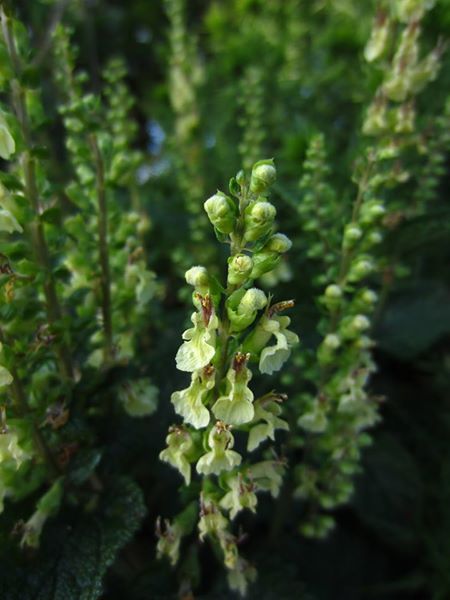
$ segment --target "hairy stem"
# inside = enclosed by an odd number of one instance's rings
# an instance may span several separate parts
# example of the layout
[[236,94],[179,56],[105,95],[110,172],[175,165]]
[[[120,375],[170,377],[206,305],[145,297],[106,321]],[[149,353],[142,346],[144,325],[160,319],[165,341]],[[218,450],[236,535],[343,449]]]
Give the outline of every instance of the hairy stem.
[[98,144],[97,139],[95,135],[91,135],[89,140],[93,154],[96,171],[97,199],[98,203],[98,225],[99,247],[99,254],[101,273],[102,314],[103,318],[104,342],[104,362],[107,363],[111,362],[114,353],[113,342],[112,316],[111,299],[111,278],[109,258],[108,235],[108,213],[106,197],[104,166],[103,159]]
[[[10,21],[1,7],[0,12],[3,34],[15,75],[15,79],[11,83],[14,107],[26,148],[23,152],[21,158],[26,196],[34,212],[34,219],[30,229],[32,248],[38,264],[44,275],[44,282],[43,286],[46,303],[46,310],[49,323],[53,327],[61,321],[62,313],[52,272],[52,267],[43,224],[40,218],[41,209],[36,179],[36,171],[35,162],[30,151],[32,143],[29,120],[26,103],[24,90],[20,84],[20,78],[22,69],[11,27]],[[56,344],[56,353],[59,370],[63,378],[68,381],[73,380],[73,366],[69,350],[64,340],[59,335]]]

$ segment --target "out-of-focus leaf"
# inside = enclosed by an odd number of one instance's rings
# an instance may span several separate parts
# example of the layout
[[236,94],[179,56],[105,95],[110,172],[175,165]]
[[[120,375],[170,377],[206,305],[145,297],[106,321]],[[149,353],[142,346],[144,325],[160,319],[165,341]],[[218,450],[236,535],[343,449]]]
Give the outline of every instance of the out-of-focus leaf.
[[20,568],[7,568],[3,564],[0,573],[0,597],[4,600],[96,600],[103,592],[103,578],[107,570],[113,563],[120,549],[128,542],[139,527],[145,513],[142,492],[134,482],[128,479],[123,478],[118,480],[104,493],[99,509],[93,513],[82,518],[72,527],[53,524],[44,539],[42,549],[34,559]]
[[396,357],[405,360],[412,359],[427,350],[443,336],[450,333],[450,290],[435,282],[423,282],[423,284],[404,291],[395,297],[385,311],[377,332],[378,344],[382,349]]
[[391,545],[405,545],[412,546],[417,540],[417,526],[421,511],[422,493],[422,482],[414,461],[406,449],[393,437],[388,434],[382,434],[372,448],[368,449],[365,458],[364,473],[359,482],[354,500],[354,505],[357,515],[364,524],[369,527],[386,542]]

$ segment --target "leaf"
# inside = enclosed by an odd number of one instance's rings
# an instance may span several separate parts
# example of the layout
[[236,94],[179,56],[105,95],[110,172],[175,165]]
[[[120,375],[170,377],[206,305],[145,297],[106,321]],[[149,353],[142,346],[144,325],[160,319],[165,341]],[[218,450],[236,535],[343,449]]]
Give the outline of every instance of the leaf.
[[48,208],[42,213],[40,217],[41,221],[46,223],[53,224],[59,224],[61,220],[61,211],[60,207],[54,206]]
[[48,534],[44,535],[42,549],[32,563],[28,562],[23,567],[6,569],[3,565],[0,574],[0,597],[4,600],[96,600],[104,592],[102,581],[108,569],[113,563],[120,549],[129,542],[140,525],[145,513],[145,509],[141,489],[131,480],[121,477],[103,495],[100,508],[96,512],[84,517],[72,527],[60,523],[53,523]]
[[421,477],[413,458],[403,445],[393,436],[389,434],[381,434],[373,448],[368,449],[365,458],[364,472],[359,482],[354,500],[354,505],[357,515],[364,524],[372,529],[374,533],[390,544],[409,547],[417,542],[418,528],[422,507],[423,493],[423,487]]
[[68,477],[73,484],[79,485],[85,482],[91,475],[100,462],[103,453],[97,449],[85,449],[78,452],[71,465],[71,470]]
[[378,343],[381,348],[392,355],[404,360],[409,360],[418,356],[450,332],[450,292],[438,282],[424,281],[419,285],[411,286],[392,300],[385,311],[377,332]]

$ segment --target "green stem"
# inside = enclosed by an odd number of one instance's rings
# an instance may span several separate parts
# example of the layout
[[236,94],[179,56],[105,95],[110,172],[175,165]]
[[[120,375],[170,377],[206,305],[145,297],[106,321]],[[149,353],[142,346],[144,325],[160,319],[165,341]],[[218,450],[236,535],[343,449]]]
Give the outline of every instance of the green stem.
[[[372,167],[372,161],[370,160],[358,185],[358,192],[353,206],[351,223],[356,223],[358,219],[366,190]],[[352,259],[354,255],[353,250],[348,250],[343,248],[341,256],[337,285],[340,287],[345,286]],[[335,333],[341,314],[340,308],[338,308],[332,312],[329,329],[329,333]]]
[[[219,348],[221,348],[221,352],[216,371],[216,388],[218,391],[220,383],[226,374],[228,358],[228,353],[230,338],[230,323],[225,306],[224,304],[221,322],[221,326],[219,336]],[[234,256],[242,251],[243,247],[243,237],[244,227],[243,216],[245,208],[247,204],[247,194],[244,188],[239,204],[239,216],[236,223],[235,231],[230,234],[230,257]],[[228,285],[226,292],[226,299],[236,290],[236,286]]]
[[112,319],[111,294],[111,278],[109,257],[108,236],[108,213],[106,195],[105,176],[103,159],[99,148],[97,139],[95,135],[91,135],[89,140],[93,154],[96,171],[96,178],[98,209],[98,220],[99,254],[101,273],[102,309],[104,338],[104,362],[106,364],[112,361],[114,353]]
[[[35,257],[44,277],[43,285],[46,304],[47,317],[51,326],[55,327],[62,319],[62,312],[56,291],[52,270],[51,262],[43,224],[40,218],[41,210],[37,185],[35,163],[30,151],[32,144],[29,119],[27,110],[24,90],[20,83],[20,77],[22,70],[9,20],[1,7],[0,12],[3,34],[15,75],[15,79],[11,83],[14,107],[26,148],[23,152],[21,158],[24,180],[25,194],[34,212],[34,220],[30,227],[31,241]],[[65,342],[58,336],[56,347],[57,362],[61,374],[66,381],[73,380],[73,366],[69,350]]]

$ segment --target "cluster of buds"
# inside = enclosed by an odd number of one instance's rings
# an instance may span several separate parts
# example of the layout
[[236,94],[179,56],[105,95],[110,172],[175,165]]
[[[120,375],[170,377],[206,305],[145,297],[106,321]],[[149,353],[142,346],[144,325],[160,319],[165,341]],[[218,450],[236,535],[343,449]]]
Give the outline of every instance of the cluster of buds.
[[186,268],[186,254],[200,257],[208,263],[213,260],[213,246],[208,243],[209,232],[208,223],[202,210],[202,203],[205,193],[205,160],[203,144],[198,134],[202,119],[198,92],[204,80],[204,65],[200,59],[197,38],[193,31],[190,31],[187,21],[187,0],[163,0],[170,27],[169,33],[170,55],[168,81],[168,90],[174,118],[174,130],[171,136],[171,152],[176,165],[177,184],[183,198],[183,208],[187,214],[189,230],[188,251],[185,245],[177,245],[172,253],[173,260],[182,270]]
[[[281,403],[285,396],[273,393],[256,399],[250,385],[253,363],[263,375],[280,371],[298,340],[298,336],[289,330],[290,318],[279,313],[293,306],[293,301],[272,304],[265,292],[254,285],[255,279],[275,268],[282,254],[290,248],[291,242],[285,235],[273,232],[276,209],[267,199],[270,186],[275,181],[276,171],[272,159],[254,163],[249,179],[241,171],[230,183],[230,196],[219,191],[205,202],[205,210],[219,238],[230,244],[231,254],[228,260],[225,288],[202,266],[196,266],[186,271],[186,282],[193,287],[192,297],[195,310],[191,317],[193,326],[185,331],[176,358],[177,368],[191,374],[190,387],[172,394],[172,405],[183,420],[183,425],[170,428],[166,448],[159,457],[177,469],[189,486],[193,477],[193,468],[203,482],[198,529],[201,541],[207,537],[220,548],[232,588],[244,592],[248,581],[254,577],[254,571],[238,554],[238,541],[230,530],[232,520],[243,510],[256,511],[258,492],[268,491],[274,496],[278,496],[284,465],[278,459],[249,463],[246,456],[235,450],[235,438],[247,438],[247,452],[252,453],[263,444],[274,440],[276,430],[287,430],[287,423],[281,417]],[[172,560],[178,550],[167,547],[168,535],[160,546]],[[177,549],[179,545],[178,536],[172,536]]]
[[[297,486],[296,495],[312,507],[301,527],[305,535],[318,537],[325,536],[334,523],[333,516],[326,512],[347,501],[352,493],[354,475],[358,472],[362,449],[372,441],[368,431],[379,419],[379,398],[368,392],[368,382],[376,367],[372,357],[373,341],[370,336],[373,315],[378,303],[377,276],[385,264],[376,249],[383,239],[383,230],[390,226],[392,209],[387,202],[389,189],[404,182],[410,175],[399,164],[402,150],[410,147],[416,136],[412,99],[437,73],[439,51],[435,50],[423,60],[419,59],[420,20],[434,2],[397,0],[389,11],[382,8],[376,17],[371,37],[365,51],[367,62],[376,62],[387,54],[389,38],[393,35],[392,19],[397,19],[403,24],[391,63],[382,61],[384,80],[367,112],[363,132],[377,138],[377,145],[366,149],[364,160],[357,167],[354,178],[358,186],[356,198],[342,231],[338,233],[338,245],[330,232],[337,228],[326,227],[327,239],[320,239],[320,219],[338,217],[332,193],[322,199],[310,183],[313,176],[310,163],[323,163],[324,153],[314,141],[308,154],[302,188],[306,191],[300,211],[308,217],[302,225],[306,233],[316,233],[317,256],[327,265],[319,280],[324,290],[319,300],[323,313],[318,328],[322,338],[312,359],[304,353],[301,361],[308,366],[304,374],[317,389],[316,394],[304,393],[300,396],[300,416],[297,422],[302,431],[300,444],[306,443],[311,460],[296,469]],[[312,197],[320,209],[314,217]]]
[[442,49],[440,44],[426,56],[421,59],[419,50],[420,22],[426,12],[432,8],[434,1],[418,0],[398,0],[389,8],[381,8],[376,16],[371,37],[365,49],[365,57],[368,62],[376,62],[382,59],[388,51],[395,27],[395,21],[400,21],[403,27],[391,61],[382,64],[383,81],[372,103],[368,109],[362,131],[369,136],[389,136],[393,131],[400,136],[413,135],[415,128],[415,116],[414,97],[422,91],[429,82],[435,79],[439,68]]
[[243,113],[240,122],[243,132],[241,141],[239,145],[239,150],[242,160],[243,169],[250,169],[252,165],[261,154],[265,134],[263,125],[264,111],[264,96],[263,73],[260,67],[252,64],[245,72],[241,84],[241,92],[239,99]]
[[[342,262],[328,272],[337,274],[336,280],[328,283],[320,299],[324,312],[319,328],[324,335],[316,351],[315,363],[305,374],[315,386],[320,381],[316,396],[306,393],[301,396],[298,424],[303,431],[308,432],[308,444],[314,456],[327,456],[327,460],[319,460],[316,466],[305,464],[296,469],[297,487],[296,494],[299,498],[307,499],[325,510],[329,510],[348,500],[353,490],[352,479],[358,470],[361,450],[370,440],[366,431],[378,421],[378,404],[366,389],[370,375],[376,370],[372,355],[373,342],[370,337],[371,317],[377,305],[378,294],[366,284],[368,279],[379,270],[379,263],[374,254],[376,247],[382,239],[382,223],[386,210],[383,202],[376,194],[370,178],[360,191],[363,199],[352,219],[344,228],[342,235]],[[300,528],[306,536],[320,537],[326,535],[334,522],[332,516],[313,509]]]
[[317,134],[310,141],[303,166],[303,173],[299,185],[301,195],[298,210],[303,236],[304,251],[307,257],[320,264],[319,273],[314,280],[314,284],[322,286],[332,278],[340,248],[340,235],[335,226],[341,218],[342,206],[337,201],[335,192],[328,182],[329,170],[326,158],[325,140],[323,134]]
[[[91,336],[88,363],[97,368],[114,361],[129,361],[135,353],[136,335],[151,299],[159,292],[155,276],[147,267],[142,241],[150,226],[148,218],[141,215],[139,206],[130,207],[125,211],[110,200],[119,188],[126,189],[132,199],[137,183],[136,172],[142,161],[141,153],[132,149],[137,126],[129,117],[133,102],[125,84],[126,68],[121,60],[115,59],[108,64],[103,74],[106,83],[103,104],[92,94],[84,92],[85,72],[75,72],[76,50],[70,40],[70,30],[58,26],[54,35],[54,49],[56,68],[56,76],[63,102],[60,107],[67,133],[66,146],[76,177],[67,188],[68,195],[79,210],[66,220],[65,226],[71,237],[67,244],[65,262],[71,273],[65,291],[68,298],[83,289],[83,300],[77,307],[78,316],[98,322],[100,326]],[[125,411],[132,416],[147,416],[155,411],[157,390],[147,377],[125,383],[119,391],[119,399]],[[98,265],[90,259],[96,253],[99,257]]]

